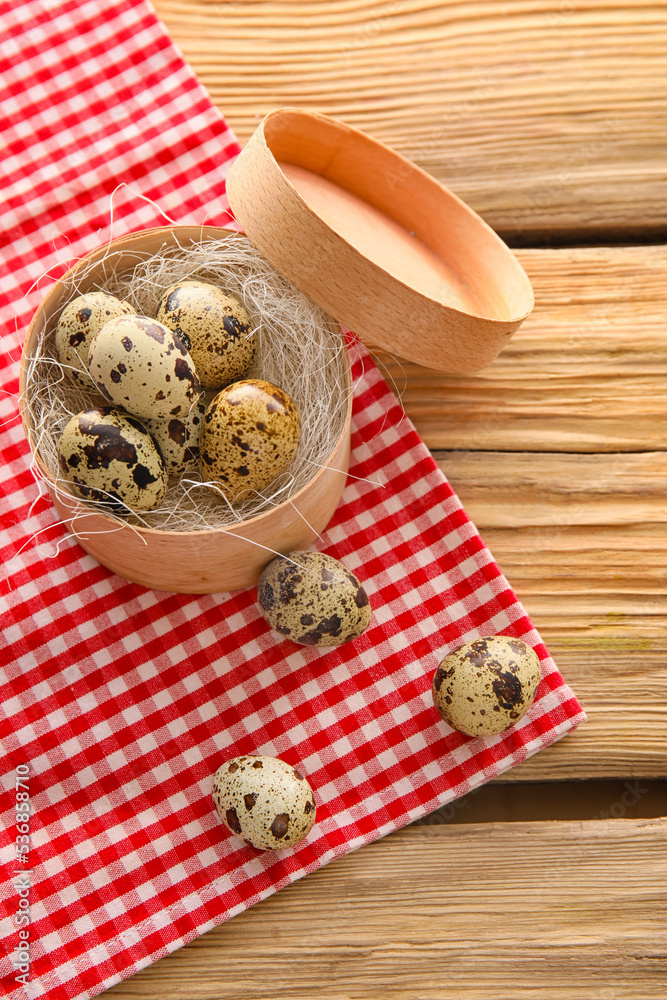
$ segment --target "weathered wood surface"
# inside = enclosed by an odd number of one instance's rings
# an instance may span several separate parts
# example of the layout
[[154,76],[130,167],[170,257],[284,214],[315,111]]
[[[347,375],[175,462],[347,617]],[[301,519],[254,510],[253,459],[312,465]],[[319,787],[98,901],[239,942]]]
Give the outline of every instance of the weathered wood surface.
[[432,449],[499,450],[539,452],[646,452],[667,450],[664,424],[667,406],[667,246],[523,250],[516,252],[533,283],[536,302],[534,310],[490,367],[470,377],[449,377],[378,353],[384,371],[427,445]]
[[667,129],[667,6],[663,3],[611,3],[598,0],[514,0],[502,4],[472,0],[322,0],[312,3],[205,0],[156,0],[155,7],[191,65],[243,142],[266,112],[287,105],[333,114],[391,144],[448,185],[508,238],[515,240],[577,232],[654,233],[667,228],[667,177],[664,136]]
[[620,820],[582,822],[513,823],[407,828],[338,861],[244,913],[108,992],[109,998],[175,1000],[186,995],[194,1000],[301,998],[391,998],[395,1000],[503,1000],[507,998],[637,1000],[664,996],[667,988],[667,819]]

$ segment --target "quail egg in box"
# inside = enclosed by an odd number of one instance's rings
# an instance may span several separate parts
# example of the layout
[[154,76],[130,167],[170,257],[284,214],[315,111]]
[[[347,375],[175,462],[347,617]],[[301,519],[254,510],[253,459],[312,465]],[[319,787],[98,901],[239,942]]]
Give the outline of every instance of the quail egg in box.
[[95,407],[80,413],[71,418],[64,428],[58,443],[58,459],[61,475],[72,484],[76,493],[84,499],[98,501],[121,513],[127,509],[147,511],[159,505],[166,495],[168,477],[163,459],[150,434],[139,420],[113,407]]
[[218,815],[231,832],[241,837],[250,845],[262,850],[281,849],[295,846],[305,838],[315,822],[316,809],[313,791],[304,776],[296,769],[281,759],[260,755],[245,755],[228,760],[216,771],[213,781],[213,798]]
[[97,387],[107,399],[141,419],[180,417],[186,415],[202,391],[193,361],[185,347],[172,331],[154,319],[142,316],[121,316],[106,323],[91,341],[87,366]]
[[466,643],[449,653],[438,666],[433,679],[432,691],[435,706],[442,718],[455,729],[470,736],[486,736],[499,734],[521,719],[531,706],[541,677],[540,662],[534,650],[521,640],[504,636],[494,636],[477,639]]
[[103,325],[115,318],[134,315],[135,310],[109,293],[101,291],[90,291],[72,300],[65,306],[60,315],[55,333],[55,343],[57,355],[67,374],[79,387],[90,391],[97,388],[87,372],[88,355],[90,344]]
[[201,439],[200,470],[203,481],[216,483],[229,500],[235,500],[251,491],[261,491],[288,468],[297,450],[301,432],[299,412],[292,398],[279,387],[260,379],[249,379],[236,382],[220,391],[209,405],[205,415]]
[[159,304],[155,318],[174,332],[191,354],[199,379],[205,389],[217,389],[243,378],[249,371],[255,358],[256,340],[250,317],[243,305],[219,287],[202,281],[185,280],[168,287]]
[[261,575],[257,588],[259,609],[271,627],[298,644],[324,647],[340,645],[359,637],[368,626],[371,616],[371,607],[367,594],[357,578],[340,562],[328,554],[310,551],[293,551],[270,562]]
[[200,440],[206,406],[205,396],[202,394],[184,415],[155,419],[145,419],[144,423],[154,439],[164,459],[169,477],[181,474],[192,462],[198,461],[200,453]]

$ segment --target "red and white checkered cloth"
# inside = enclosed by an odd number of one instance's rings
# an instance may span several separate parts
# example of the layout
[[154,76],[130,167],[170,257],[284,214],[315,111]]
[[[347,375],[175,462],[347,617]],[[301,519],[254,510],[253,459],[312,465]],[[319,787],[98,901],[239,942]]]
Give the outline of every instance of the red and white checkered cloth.
[[[341,505],[319,546],[344,561],[364,582],[373,606],[373,624],[357,642],[330,651],[295,647],[270,630],[257,610],[254,590],[200,597],[153,592],[125,581],[97,564],[69,538],[30,474],[28,449],[16,413],[18,355],[27,323],[52,274],[110,237],[110,194],[123,182],[113,199],[113,235],[165,222],[145,195],[177,222],[225,224],[231,218],[224,192],[226,168],[239,150],[234,138],[144,0],[35,0],[0,8],[2,76],[2,274],[0,283],[2,411],[2,643],[0,650],[0,802],[2,817],[2,986],[9,997],[79,998],[98,992],[335,857],[383,836],[505,771],[574,728],[585,716],[445,479],[363,349],[356,347],[352,468]],[[442,655],[462,641],[492,632],[523,637],[542,659],[543,679],[531,712],[503,737],[477,741],[448,730],[431,707],[430,679]],[[317,825],[298,849],[261,854],[228,833],[211,806],[211,776],[225,757],[254,752],[280,756],[306,773],[318,802]],[[23,845],[15,781],[27,770],[31,807],[28,861],[19,862]],[[28,941],[30,962],[19,962],[19,943]],[[17,877],[28,871],[31,888],[23,891]],[[18,917],[29,903],[29,924]]]

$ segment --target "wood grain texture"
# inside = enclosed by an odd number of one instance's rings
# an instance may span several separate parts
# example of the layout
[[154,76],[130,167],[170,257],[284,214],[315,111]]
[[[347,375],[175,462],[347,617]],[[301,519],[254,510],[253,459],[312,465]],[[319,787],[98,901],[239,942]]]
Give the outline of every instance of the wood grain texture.
[[394,1000],[505,1000],[509,997],[545,1000],[637,1000],[664,996],[667,985],[667,901],[663,890],[667,876],[667,819],[491,824],[407,828],[334,863],[239,916],[108,992],[109,998],[174,1000],[185,995],[195,1000],[295,997],[362,998],[388,997]]
[[663,3],[616,3],[597,0],[514,0],[501,4],[471,0],[321,0],[311,3],[208,0],[156,0],[155,7],[200,79],[243,142],[267,112],[288,105],[331,114],[393,146],[452,188],[494,227],[513,240],[572,232],[663,232],[667,224],[667,175],[664,158],[667,105],[664,70],[667,53],[667,6]]
[[664,451],[667,447],[664,424],[667,407],[667,246],[648,247],[523,250],[516,253],[534,284],[536,308],[487,370],[468,377],[449,377],[378,353],[382,370],[397,392],[426,444],[433,449],[500,450],[539,452],[623,452]]
[[667,775],[667,477],[667,452],[587,455],[538,453],[438,452],[437,460],[549,647],[559,667],[584,705],[589,721],[565,739],[527,761],[504,778],[511,781],[641,775]]

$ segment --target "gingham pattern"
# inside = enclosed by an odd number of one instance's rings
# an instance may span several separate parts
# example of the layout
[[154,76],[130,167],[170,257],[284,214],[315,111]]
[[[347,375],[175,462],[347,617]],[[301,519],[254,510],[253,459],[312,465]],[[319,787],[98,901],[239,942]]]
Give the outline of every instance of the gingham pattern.
[[[2,535],[0,718],[3,899],[10,901],[3,925],[2,982],[9,997],[87,998],[328,861],[406,824],[501,773],[568,732],[584,715],[468,517],[362,347],[353,344],[354,404],[352,474],[338,511],[319,546],[341,559],[363,580],[373,605],[373,624],[359,641],[336,650],[298,649],[272,632],[257,612],[254,591],[199,597],[158,593],[128,583],[101,567],[68,538],[29,473],[27,445],[16,417],[18,344],[43,288],[24,294],[41,274],[109,239],[110,195],[121,180],[132,184],[115,195],[113,235],[165,221],[139,194],[154,199],[173,220],[222,224],[229,219],[223,179],[236,142],[149,8],[136,0],[114,3],[45,0],[7,8],[1,14],[5,96],[2,308],[3,321]],[[430,679],[441,656],[467,638],[496,632],[525,638],[542,659],[543,679],[529,716],[503,737],[477,741],[448,730],[431,707]],[[227,833],[211,808],[211,775],[226,757],[250,751],[278,755],[306,772],[318,799],[317,825],[296,850],[261,854]],[[14,795],[16,767],[31,766],[31,962],[28,988],[16,983],[11,957],[18,943]]]

